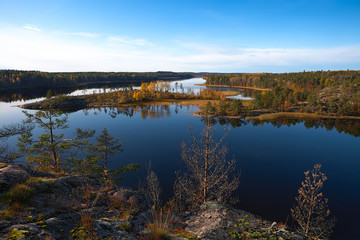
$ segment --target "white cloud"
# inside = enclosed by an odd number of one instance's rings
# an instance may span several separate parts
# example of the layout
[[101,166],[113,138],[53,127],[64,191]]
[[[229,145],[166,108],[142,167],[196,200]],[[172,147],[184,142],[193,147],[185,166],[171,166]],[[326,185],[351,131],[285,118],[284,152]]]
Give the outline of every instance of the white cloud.
[[166,46],[162,44],[154,44],[144,39],[138,39],[127,37],[96,37],[90,34],[78,39],[79,34],[55,34],[42,31],[35,34],[33,31],[27,31],[28,28],[17,29],[0,27],[0,68],[49,71],[156,71],[160,70],[183,71],[243,72],[276,72],[312,70],[360,69],[360,46],[346,46],[320,49],[310,48],[295,48],[291,49],[269,48],[249,48],[201,43],[174,41],[168,41]]
[[41,32],[40,28],[38,26],[30,24],[27,24],[22,27],[25,29],[34,31]]
[[133,39],[118,37],[109,37],[108,40],[112,42],[121,43],[119,44],[133,45],[142,46],[149,45],[153,45],[146,40],[144,39]]
[[59,31],[55,31],[54,34],[58,35],[62,35],[75,36],[89,38],[96,38],[100,36],[97,34],[86,32],[67,32]]

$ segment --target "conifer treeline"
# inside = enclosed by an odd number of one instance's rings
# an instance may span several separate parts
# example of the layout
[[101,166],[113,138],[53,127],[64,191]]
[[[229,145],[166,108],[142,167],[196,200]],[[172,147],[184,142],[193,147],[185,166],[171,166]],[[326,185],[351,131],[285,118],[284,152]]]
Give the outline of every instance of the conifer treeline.
[[206,78],[207,84],[214,85],[224,85],[248,87],[268,88],[283,87],[291,87],[293,84],[304,89],[311,90],[319,87],[322,88],[344,84],[359,83],[360,81],[360,71],[351,71],[323,71],[309,72],[287,73],[255,73],[233,74],[220,74],[208,75]]
[[360,116],[360,71],[319,71],[315,72],[284,73],[280,74],[263,73],[249,74],[226,74],[210,75],[206,78],[207,84],[214,85],[228,85],[238,87],[268,88],[272,91],[257,93],[253,102],[253,107],[257,109],[268,109],[278,112],[295,111],[313,113],[321,113],[352,116]]
[[160,72],[146,72],[142,73],[126,72],[64,72],[54,73],[35,71],[2,70],[0,70],[0,90],[25,88],[46,87],[65,87],[81,85],[85,83],[106,82],[137,83],[154,81],[159,80],[177,80],[190,78],[193,76],[188,73]]

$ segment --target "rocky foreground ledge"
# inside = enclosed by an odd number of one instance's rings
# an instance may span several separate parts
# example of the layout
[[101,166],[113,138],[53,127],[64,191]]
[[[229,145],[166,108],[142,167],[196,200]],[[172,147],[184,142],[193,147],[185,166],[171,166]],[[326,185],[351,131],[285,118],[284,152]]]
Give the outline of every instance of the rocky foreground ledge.
[[[30,171],[18,166],[1,164],[0,169],[1,204],[0,221],[0,239],[92,239],[132,240],[137,239],[154,239],[147,227],[152,220],[153,210],[143,194],[138,191],[114,187],[106,187],[97,180],[78,176],[59,176]],[[174,214],[172,218],[174,231],[170,230],[169,236],[159,239],[171,239],[175,240],[188,239],[241,239],[244,230],[248,235],[246,239],[260,239],[261,234],[274,236],[270,239],[305,239],[287,230],[282,226],[266,221],[250,213],[213,202],[207,202],[199,208],[180,214]]]

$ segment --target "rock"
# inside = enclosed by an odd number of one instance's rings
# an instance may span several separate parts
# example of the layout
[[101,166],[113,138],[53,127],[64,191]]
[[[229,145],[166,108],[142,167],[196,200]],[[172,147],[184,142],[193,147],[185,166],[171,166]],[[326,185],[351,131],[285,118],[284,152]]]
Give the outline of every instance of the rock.
[[4,220],[0,220],[0,230],[1,230],[10,226],[11,222],[10,224],[10,221]]
[[56,217],[50,218],[45,221],[44,229],[45,229],[48,234],[51,238],[52,239],[60,239],[58,240],[64,239],[68,239],[70,231],[75,227],[80,218],[79,214],[75,213],[70,213],[72,214],[61,214]]
[[20,224],[14,225],[3,230],[2,232],[4,233],[8,233],[13,229],[15,228],[19,230],[24,230],[27,237],[31,236],[35,236],[42,232],[41,231],[40,226],[39,226],[34,223],[29,223],[27,224]]
[[195,235],[201,239],[213,240],[222,239],[232,239],[229,233],[233,228],[233,226],[239,223],[239,219],[243,220],[244,219],[249,223],[250,228],[264,231],[269,231],[275,234],[282,239],[300,240],[304,238],[284,229],[278,229],[277,224],[266,221],[250,213],[227,206],[213,202],[207,202],[198,209],[192,211],[184,216],[183,220],[185,223],[184,230]]
[[95,231],[97,236],[101,239],[105,239],[110,238],[114,240],[136,240],[136,238],[135,238],[127,232],[123,230],[124,228],[124,224],[129,224],[129,223],[123,220],[115,219],[117,220],[115,220],[104,218],[105,219],[97,220],[95,223]]
[[3,192],[9,189],[17,184],[21,183],[25,181],[30,177],[26,170],[19,166],[13,165],[8,165],[0,169],[0,192]]
[[238,210],[213,202],[207,202],[198,209],[192,212],[185,222],[185,230],[192,234],[193,234],[202,239],[231,239],[231,238],[228,232],[230,231],[232,226],[237,223],[239,218],[244,218],[248,213],[244,211]]
[[146,224],[149,222],[149,217],[151,214],[151,210],[147,210],[149,211],[143,212],[135,216],[131,221],[132,228],[132,232],[138,232],[144,229]]

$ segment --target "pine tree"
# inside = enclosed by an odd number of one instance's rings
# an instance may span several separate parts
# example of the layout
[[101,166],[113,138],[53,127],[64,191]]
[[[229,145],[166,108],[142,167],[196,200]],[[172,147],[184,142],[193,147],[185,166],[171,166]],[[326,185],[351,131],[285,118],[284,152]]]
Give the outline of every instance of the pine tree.
[[68,128],[67,121],[67,116],[51,108],[46,111],[38,111],[34,114],[23,111],[27,118],[25,122],[34,124],[46,133],[41,134],[37,140],[33,139],[32,131],[28,131],[22,134],[18,139],[19,140],[18,145],[21,152],[27,155],[27,160],[29,164],[35,164],[35,169],[47,172],[60,172],[63,168],[65,161],[63,154],[65,150],[71,147],[71,143],[64,139],[63,133],[57,133],[58,130]]

